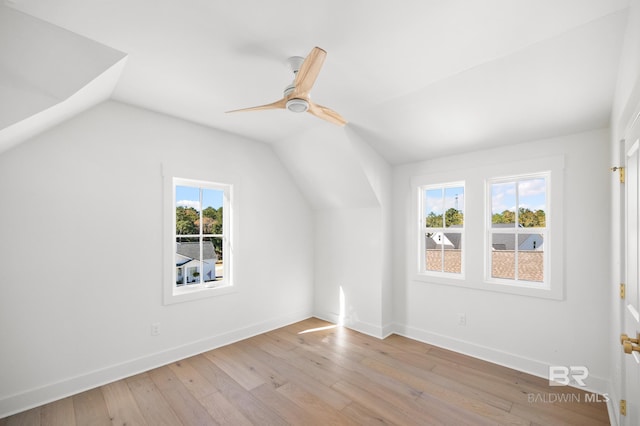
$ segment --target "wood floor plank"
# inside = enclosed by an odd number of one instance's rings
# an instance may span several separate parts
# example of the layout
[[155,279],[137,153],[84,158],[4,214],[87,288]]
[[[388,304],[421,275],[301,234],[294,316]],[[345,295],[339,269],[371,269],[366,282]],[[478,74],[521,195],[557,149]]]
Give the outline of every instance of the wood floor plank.
[[384,339],[384,342],[395,347],[399,349],[399,352],[405,353],[410,352],[412,353],[423,354],[427,352],[431,349],[436,347],[431,345],[396,334],[392,334]]
[[73,396],[76,425],[101,426],[109,426],[112,424],[104,398],[102,391],[98,387]]
[[72,397],[67,397],[44,405],[41,409],[41,426],[72,426],[76,425],[76,421]]
[[568,425],[595,426],[608,425],[609,421],[604,423],[600,420],[581,414],[570,411],[557,406],[552,406],[525,405],[517,403],[513,406],[511,413],[515,415],[536,423],[552,425]]
[[358,384],[365,388],[372,386],[382,389],[389,390],[408,398],[414,398],[419,395],[419,391],[404,383],[399,382],[389,377],[372,370],[363,365],[360,358],[355,362],[353,358],[319,347],[313,349],[314,354],[305,348],[300,349],[302,353],[306,353],[306,357],[312,357],[315,355],[321,355],[331,362],[315,363],[319,368],[329,370],[333,375],[336,369],[339,373],[339,380],[344,381],[346,380],[353,384]]
[[326,403],[316,395],[303,388],[291,382],[277,389],[277,392],[285,396],[290,400],[303,409],[309,419],[320,424],[331,425],[357,425],[345,416],[338,410]]
[[[415,366],[409,362],[405,361],[400,361],[394,353],[387,356],[379,356],[375,358],[376,362],[382,362],[394,371],[402,373],[407,377],[411,377],[421,381],[418,383],[429,383],[438,386],[443,389],[448,389],[462,396],[485,403],[506,412],[510,410],[512,403],[508,400],[497,396],[483,390],[466,385],[463,381],[455,381],[436,374],[429,369]],[[367,359],[362,362],[366,365],[374,359]],[[418,390],[424,391],[424,390],[417,386]]]
[[[439,365],[433,369],[433,373],[447,377],[455,381],[464,383],[476,389],[484,389],[489,391],[495,396],[509,400],[515,404],[528,405],[529,399],[533,396],[560,392],[556,389],[550,388],[547,382],[544,386],[538,385],[533,385],[532,381],[522,380],[510,374],[508,380],[503,377],[497,379],[490,373],[460,365],[454,367]],[[596,405],[584,402],[586,398],[582,396],[580,404],[563,407],[555,403],[546,405],[558,406],[562,411],[567,410],[582,414],[586,413],[593,418],[608,422],[608,413],[604,404]],[[584,395],[583,391],[568,387],[563,387],[561,393],[576,393]]]
[[219,392],[215,392],[199,399],[200,402],[215,421],[221,425],[238,426],[251,426],[252,422],[232,403],[228,400]]
[[528,425],[530,422],[518,418],[505,411],[487,404],[477,399],[472,398],[445,387],[403,371],[373,359],[364,359],[363,364],[373,370],[393,378],[433,397],[449,404],[480,415],[485,418],[494,420],[498,423],[504,424],[521,425]]
[[285,362],[269,353],[261,351],[254,351],[253,355],[261,357],[288,378],[288,382],[294,383],[299,386],[313,392],[321,399],[335,409],[340,410],[351,402],[348,398],[330,388],[333,383],[337,382],[339,378],[314,364],[310,364],[308,360],[300,356],[292,357]]
[[338,365],[328,358],[323,356],[320,351],[313,351],[297,349],[294,352],[297,356],[288,360],[288,364],[293,366],[306,375],[312,378],[312,380],[322,383],[326,386],[330,386],[341,379],[339,370],[343,367]]
[[100,388],[103,394],[111,420],[114,425],[147,425],[130,390],[125,381],[118,381],[103,386]]
[[476,414],[461,410],[446,401],[439,400],[412,387],[407,384],[391,378],[387,378],[376,371],[368,370],[363,365],[363,372],[354,372],[344,375],[346,381],[352,385],[365,390],[381,400],[391,402],[396,409],[406,413],[411,413],[413,418],[424,420],[428,424],[481,425],[490,425],[495,423]]
[[32,409],[16,414],[4,419],[6,426],[41,426],[41,414],[40,416],[41,407],[37,407]]
[[162,394],[164,398],[180,420],[183,425],[215,425],[217,423],[200,403],[189,391],[168,366],[164,366],[150,371],[149,376]]
[[225,346],[203,354],[208,358],[237,382],[246,390],[250,390],[259,386],[266,382],[255,369],[249,364],[243,362],[238,354],[240,352],[238,347],[232,346]]
[[293,351],[296,346],[288,342],[273,336],[270,336],[266,334],[261,334],[248,339],[248,343],[252,344],[282,359],[287,359],[292,356],[294,356]]
[[[421,395],[416,399],[416,403],[420,406],[432,417],[444,424],[451,425],[490,426],[503,425],[509,423],[502,423],[476,412],[461,409],[449,402],[440,400],[426,393]],[[517,424],[522,424],[519,419]],[[525,424],[529,424],[527,421]]]
[[314,318],[287,326],[94,389],[2,419],[0,426],[15,425],[39,426],[52,424],[101,426],[112,425],[267,425],[403,425],[470,425],[475,426],[512,424],[529,425],[609,425],[607,405],[584,390],[568,387],[550,387],[546,379],[396,335],[381,340]]
[[328,331],[320,333],[311,333],[302,335],[291,333],[286,330],[277,330],[266,334],[286,341],[292,344],[298,349],[313,351],[319,348],[330,348],[338,354],[356,361],[361,360],[364,356],[358,352],[356,346],[350,347],[345,343],[351,332],[349,329],[340,328],[340,329]]
[[297,345],[294,349],[287,351],[287,357],[283,359],[280,355],[280,349],[273,350],[273,346],[262,344],[259,348],[263,353],[261,356],[266,359],[271,363],[280,361],[280,365],[287,365],[286,369],[292,366],[317,380],[329,385],[338,380],[338,378],[328,376],[325,370],[318,371],[316,367],[320,365],[323,361],[318,358],[312,359],[305,354],[310,353],[315,353],[312,349],[311,351],[301,350]]
[[262,402],[273,410],[283,419],[289,424],[295,425],[300,424],[312,424],[314,419],[302,408],[297,405],[292,401],[267,384],[264,384],[254,389],[250,392]]
[[380,397],[370,392],[376,388],[362,388],[345,381],[333,384],[333,388],[347,396],[353,401],[357,402],[360,406],[364,407],[370,412],[383,421],[383,424],[394,424],[407,425],[416,424],[416,420],[419,419],[425,424],[437,425],[438,424],[444,424],[426,413],[422,414],[417,411],[406,408],[409,400],[398,398]]
[[273,425],[286,425],[287,423],[275,412],[269,407],[259,400],[231,377],[215,363],[216,357],[206,357],[206,353],[199,356],[189,358],[189,363],[195,366],[201,374],[215,386],[225,398],[237,407],[242,414],[255,424],[268,426]]
[[433,347],[424,355],[432,359],[437,360],[438,365],[446,364],[455,368],[461,367],[483,373],[492,377],[499,381],[510,383],[516,382],[529,384],[533,386],[546,386],[549,382],[545,379],[531,375],[506,367],[466,355],[441,348]]
[[158,426],[167,426],[180,425],[181,423],[177,416],[158,388],[148,374],[144,374],[127,379],[126,382],[144,418],[149,425]]
[[190,364],[187,358],[186,362],[180,361],[167,365],[175,375],[196,399],[199,399],[217,391],[217,389]]
[[360,425],[369,426],[379,426],[392,425],[388,421],[365,407],[356,402],[352,402],[342,410],[341,410],[343,414],[349,418],[353,421]]
[[238,361],[242,361],[245,365],[249,366],[250,370],[255,372],[262,378],[265,383],[270,384],[273,388],[277,388],[287,383],[288,379],[273,365],[272,359],[265,352],[253,345],[243,341],[241,341],[234,345],[239,350],[234,355]]

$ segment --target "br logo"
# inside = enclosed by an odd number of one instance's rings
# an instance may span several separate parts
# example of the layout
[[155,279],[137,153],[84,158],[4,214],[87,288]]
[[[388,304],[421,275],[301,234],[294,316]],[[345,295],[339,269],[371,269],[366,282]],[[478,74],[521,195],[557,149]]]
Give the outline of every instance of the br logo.
[[586,386],[584,381],[589,375],[588,367],[582,366],[549,366],[549,386],[565,386],[573,384],[577,384],[579,386]]

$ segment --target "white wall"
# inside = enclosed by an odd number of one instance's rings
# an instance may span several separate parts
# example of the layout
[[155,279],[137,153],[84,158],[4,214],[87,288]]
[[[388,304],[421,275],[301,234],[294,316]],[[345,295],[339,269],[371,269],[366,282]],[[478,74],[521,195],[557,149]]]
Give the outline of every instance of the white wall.
[[[608,308],[601,303],[609,296],[608,278],[609,264],[609,217],[607,209],[609,176],[607,154],[608,132],[602,130],[444,158],[396,167],[394,171],[393,191],[394,197],[394,250],[395,316],[397,329],[405,335],[544,377],[548,374],[548,365],[586,365],[590,370],[589,386],[602,391],[609,376],[607,353],[601,349],[588,350],[589,343],[605,341],[608,335]],[[565,155],[564,200],[564,274],[565,298],[561,301],[413,281],[408,272],[413,265],[415,240],[411,203],[411,177],[435,172],[460,170],[559,154]],[[467,326],[457,326],[457,313],[466,313]],[[482,256],[482,253],[467,253],[467,256]],[[482,277],[468,277],[471,283]]]
[[[0,155],[0,262],[2,289],[0,300],[0,416],[51,400],[310,316],[313,302],[313,215],[311,209],[270,147],[169,117],[110,101]],[[235,256],[237,293],[196,301],[164,306],[162,302],[162,163],[214,168],[221,178],[233,183],[239,232],[236,239]],[[152,338],[150,324],[160,322],[161,334]]]
[[[343,128],[321,122],[302,134],[280,142],[276,147],[276,151],[313,208],[315,219],[315,282],[314,315],[330,321],[341,322],[353,329],[379,337],[389,333],[391,321],[392,295],[390,254],[390,194],[391,168],[385,160],[371,148],[358,129],[351,124]],[[341,313],[340,288],[344,297],[344,305]]]
[[361,167],[377,199],[380,218],[379,231],[368,230],[368,232],[379,232],[380,246],[379,263],[379,275],[378,279],[380,296],[380,317],[376,336],[381,337],[386,336],[392,332],[393,314],[393,287],[391,258],[392,254],[392,195],[391,190],[392,168],[386,160],[370,146],[371,136],[355,125],[347,125],[346,133],[357,157],[359,158]]
[[[315,262],[316,271],[315,280],[315,295],[314,312],[316,316],[335,322],[340,322],[349,327],[374,336],[381,337],[381,280],[382,262],[381,213],[378,207],[369,208],[331,209],[316,211]],[[341,305],[341,291],[344,298]]]
[[[621,58],[611,121],[610,165],[621,165],[621,158],[620,141],[624,136],[625,128],[633,113],[638,111],[640,104],[640,0],[630,0],[629,14]],[[621,396],[621,351],[619,343],[619,336],[622,331],[622,327],[620,323],[621,301],[614,291],[609,296],[610,312],[609,316],[611,328],[606,345],[609,349],[612,383],[610,391],[617,407]],[[615,175],[610,179],[611,207],[611,262],[612,266],[609,281],[614,284],[625,281],[620,271],[621,259],[621,230],[620,185]],[[615,414],[619,420],[618,410],[614,410]]]

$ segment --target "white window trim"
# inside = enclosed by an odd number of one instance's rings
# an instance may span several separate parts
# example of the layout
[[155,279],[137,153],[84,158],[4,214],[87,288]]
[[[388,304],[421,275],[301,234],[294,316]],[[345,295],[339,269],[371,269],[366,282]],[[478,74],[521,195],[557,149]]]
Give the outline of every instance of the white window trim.
[[[199,172],[187,169],[181,170],[169,166],[163,165],[163,210],[164,214],[163,225],[163,243],[164,247],[163,260],[163,303],[166,305],[234,293],[238,291],[233,279],[234,274],[233,259],[233,241],[235,232],[233,208],[233,184],[217,183],[214,175],[210,172]],[[225,252],[223,267],[223,280],[214,285],[206,284],[201,284],[177,287],[176,282],[175,251],[176,234],[175,213],[175,189],[176,185],[182,185],[221,190],[224,190],[223,227],[223,244]]]
[[462,228],[445,228],[443,223],[443,228],[432,228],[442,230],[443,233],[448,232],[457,233],[461,234],[461,273],[455,273],[440,271],[434,271],[426,270],[426,262],[425,255],[426,251],[424,234],[425,236],[426,227],[424,221],[424,191],[428,189],[441,189],[446,190],[447,188],[462,187],[466,197],[466,189],[464,181],[456,181],[457,182],[435,183],[424,184],[418,187],[417,193],[418,199],[417,203],[418,209],[418,230],[417,234],[418,238],[418,275],[420,276],[447,280],[451,279],[458,280],[463,280],[465,277],[465,250],[466,238],[464,221]]
[[[454,286],[472,289],[557,300],[564,299],[564,264],[563,227],[564,155],[559,155],[516,161],[505,161],[500,163],[472,168],[451,169],[412,177],[411,185],[412,197],[410,215],[411,232],[408,236],[408,253],[413,253],[408,260],[408,273],[411,280],[418,283]],[[547,273],[549,286],[544,288],[524,285],[509,285],[485,280],[486,274],[486,261],[487,233],[485,227],[488,220],[486,216],[487,197],[486,182],[490,179],[502,176],[515,176],[529,174],[537,174],[549,171],[547,202],[550,207],[550,211],[546,218],[547,225],[548,251]],[[465,279],[458,279],[420,274],[421,260],[420,242],[416,240],[416,230],[421,225],[420,192],[419,188],[441,182],[454,182],[465,181],[465,272]]]

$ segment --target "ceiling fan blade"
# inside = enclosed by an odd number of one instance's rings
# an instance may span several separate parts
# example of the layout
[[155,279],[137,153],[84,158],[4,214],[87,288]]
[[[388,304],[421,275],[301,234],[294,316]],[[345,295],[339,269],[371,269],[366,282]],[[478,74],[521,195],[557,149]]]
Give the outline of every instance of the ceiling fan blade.
[[326,55],[326,51],[318,47],[314,47],[304,61],[296,75],[294,84],[295,88],[292,97],[306,96],[310,91],[323,65]]
[[326,107],[316,104],[309,102],[309,107],[308,112],[320,118],[340,126],[344,126],[348,122],[341,115],[334,111]]
[[258,106],[240,109],[237,110],[227,111],[227,113],[239,112],[252,111],[262,110],[275,109],[285,109],[287,100],[283,98],[275,102],[269,104]]

